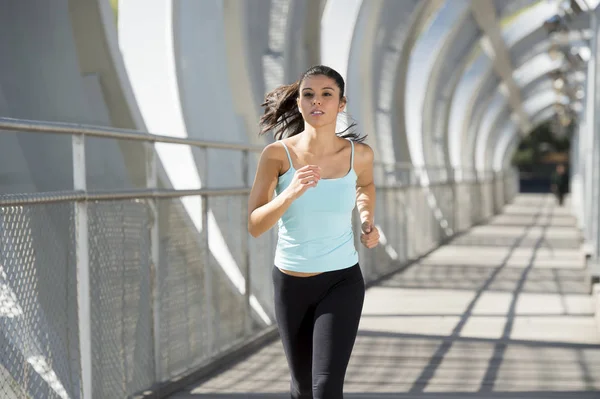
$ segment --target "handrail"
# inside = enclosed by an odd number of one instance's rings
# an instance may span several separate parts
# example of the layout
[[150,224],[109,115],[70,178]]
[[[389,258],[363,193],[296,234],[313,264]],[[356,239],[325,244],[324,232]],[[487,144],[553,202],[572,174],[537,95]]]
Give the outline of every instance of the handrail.
[[[96,201],[126,200],[156,198],[161,199],[175,198],[191,196],[217,197],[224,196],[249,195],[251,187],[234,187],[232,188],[225,188],[175,189],[143,189],[121,190],[94,190],[86,191],[82,190],[39,192],[30,193],[8,194],[0,194],[0,206],[17,206],[37,204],[45,204],[63,202]],[[391,190],[409,188],[411,184],[383,184],[376,187],[380,190]],[[434,182],[430,186],[438,186],[448,184],[448,182]],[[500,176],[504,172],[498,172]]]
[[[74,135],[81,135],[91,137],[108,138],[156,143],[180,144],[203,148],[234,150],[253,152],[262,152],[265,146],[241,143],[225,142],[193,139],[188,137],[176,137],[139,131],[131,129],[108,127],[75,123],[56,122],[0,117],[0,134],[2,130],[11,131],[19,131],[33,133]],[[408,162],[387,162],[375,161],[373,165],[400,169],[422,171],[447,170],[447,165],[436,165],[416,166]]]
[[8,130],[52,134],[80,135],[92,137],[111,138],[126,140],[131,140],[156,143],[157,142],[175,144],[181,144],[204,148],[226,149],[259,152],[263,150],[264,146],[251,145],[247,144],[211,141],[154,134],[127,129],[71,123],[30,120],[0,117],[0,129]]

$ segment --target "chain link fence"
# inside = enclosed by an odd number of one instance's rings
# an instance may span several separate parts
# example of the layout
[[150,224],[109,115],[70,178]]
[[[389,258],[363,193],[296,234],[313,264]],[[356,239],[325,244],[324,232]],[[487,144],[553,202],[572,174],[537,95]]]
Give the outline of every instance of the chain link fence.
[[80,374],[78,345],[77,314],[76,280],[73,244],[73,207],[67,203],[29,206],[9,205],[0,208],[0,398],[57,398],[78,397]]
[[[271,277],[272,261],[277,237],[275,228],[257,239],[250,239],[246,229],[248,187],[180,191],[156,188],[156,176],[148,176],[148,190],[89,192],[77,175],[86,173],[74,167],[75,188],[72,192],[0,196],[0,398],[121,398],[143,396],[210,364],[268,331],[275,333]],[[460,232],[492,216],[517,193],[519,183],[513,170],[484,175],[461,173],[467,177],[456,183],[448,171],[408,169],[401,165],[375,166],[385,171],[377,181],[377,220],[381,233],[381,245],[369,251],[358,243],[360,227],[355,213],[356,240],[365,279],[369,282],[398,270]],[[73,139],[74,163],[82,153],[81,135],[120,137],[114,130],[66,125],[60,127],[21,122],[12,125],[12,130],[45,132],[79,135]],[[244,154],[245,168],[251,174],[255,167],[251,154],[262,148],[190,141],[183,143],[205,149],[215,147]],[[125,132],[126,139],[155,142],[170,138]],[[422,184],[424,175],[430,176],[429,184]],[[148,170],[155,171],[150,156]]]

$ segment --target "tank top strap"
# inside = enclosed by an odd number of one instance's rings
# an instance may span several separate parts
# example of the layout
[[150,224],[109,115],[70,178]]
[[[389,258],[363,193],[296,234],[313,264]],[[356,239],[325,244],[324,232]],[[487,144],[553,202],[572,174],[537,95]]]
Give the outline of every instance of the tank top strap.
[[287,147],[283,141],[280,141],[280,142],[285,150],[288,158],[289,164],[290,169],[294,169],[290,153]]
[[354,168],[354,158],[355,148],[354,143],[351,139],[350,141],[351,145],[351,170],[355,169]]

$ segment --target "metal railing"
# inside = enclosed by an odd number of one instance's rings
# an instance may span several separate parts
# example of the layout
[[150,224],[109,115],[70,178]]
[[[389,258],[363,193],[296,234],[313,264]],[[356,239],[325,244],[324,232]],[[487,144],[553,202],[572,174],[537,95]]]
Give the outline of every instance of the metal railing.
[[[73,162],[73,189],[69,191],[0,195],[0,397],[63,398],[119,398],[159,390],[264,335],[275,334],[270,275],[276,235],[274,229],[258,239],[250,239],[247,230],[247,202],[251,172],[263,147],[169,137],[120,129],[0,118],[0,131],[71,135]],[[356,243],[367,283],[398,270],[443,243],[457,233],[489,218],[516,195],[518,182],[513,170],[490,174],[485,180],[477,180],[474,173],[460,173],[471,177],[455,184],[452,171],[438,169],[445,178],[433,179],[427,187],[418,183],[424,171],[397,165],[376,164],[384,181],[377,181],[377,220],[382,234],[381,245],[370,251]],[[206,160],[209,149],[229,150],[242,153],[243,187],[180,190],[159,188],[158,159],[153,143],[181,144],[202,149]],[[86,136],[145,142],[146,187],[126,190],[87,190],[85,141]],[[204,186],[209,166],[206,161],[200,171]],[[198,199],[193,205],[184,202],[186,198]],[[436,168],[428,168],[426,172],[433,176]]]

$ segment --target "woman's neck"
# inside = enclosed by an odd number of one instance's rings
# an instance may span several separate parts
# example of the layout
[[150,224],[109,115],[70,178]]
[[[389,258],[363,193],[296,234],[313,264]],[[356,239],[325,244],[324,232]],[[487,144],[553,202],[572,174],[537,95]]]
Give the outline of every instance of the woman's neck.
[[313,154],[317,155],[333,151],[336,147],[336,142],[338,141],[338,137],[335,133],[335,128],[328,127],[318,128],[316,129],[310,126],[306,126],[305,130],[300,134],[299,141],[301,147]]

